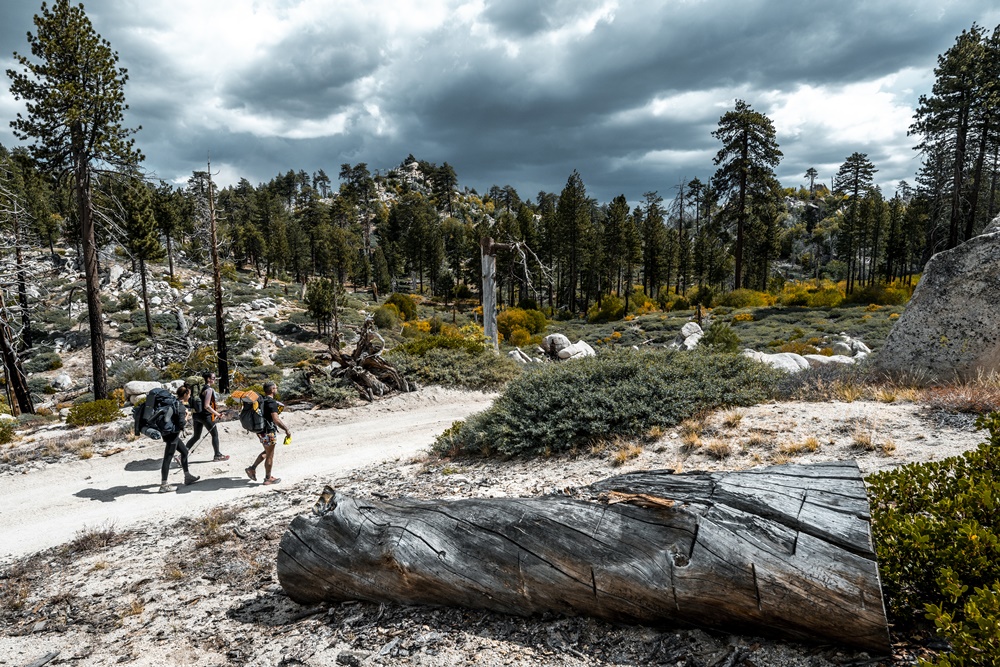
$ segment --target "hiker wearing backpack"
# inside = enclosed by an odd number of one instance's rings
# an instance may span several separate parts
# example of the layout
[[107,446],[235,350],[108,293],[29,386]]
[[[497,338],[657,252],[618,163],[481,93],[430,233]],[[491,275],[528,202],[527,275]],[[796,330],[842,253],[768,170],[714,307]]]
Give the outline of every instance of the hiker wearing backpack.
[[185,443],[189,453],[193,453],[194,448],[200,441],[204,429],[210,435],[214,454],[213,462],[227,461],[230,457],[221,453],[218,429],[214,421],[222,415],[217,410],[217,395],[214,389],[216,374],[212,372],[205,372],[202,376],[205,384],[198,397],[191,395],[189,405],[192,409],[192,417],[194,428],[192,436]]
[[263,384],[264,395],[261,400],[260,408],[264,423],[264,431],[257,434],[263,448],[263,452],[259,454],[253,464],[245,469],[246,474],[251,480],[256,481],[256,469],[263,461],[265,474],[264,485],[276,484],[281,480],[272,476],[272,471],[274,452],[276,445],[276,434],[279,427],[283,430],[287,437],[291,437],[291,432],[281,419],[279,415],[279,404],[275,398],[276,392],[276,384],[270,381]]
[[[181,466],[184,473],[184,484],[188,485],[196,483],[200,478],[191,474],[188,465],[188,449],[181,436],[186,420],[187,412],[185,406],[190,396],[190,390],[186,385],[178,388],[176,394],[176,399],[170,407],[172,414],[160,433],[165,443],[165,448],[163,460],[161,467],[161,484],[159,492],[164,493],[172,492],[176,489],[168,483],[170,464],[175,452],[179,453]],[[147,395],[147,401],[151,399]]]

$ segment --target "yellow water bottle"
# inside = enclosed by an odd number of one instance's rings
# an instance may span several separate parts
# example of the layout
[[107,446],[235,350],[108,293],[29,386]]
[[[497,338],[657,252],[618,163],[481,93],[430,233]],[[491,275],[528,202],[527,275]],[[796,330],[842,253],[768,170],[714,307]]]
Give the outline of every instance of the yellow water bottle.
[[292,436],[289,434],[285,436],[283,443],[284,446],[288,446],[292,444]]

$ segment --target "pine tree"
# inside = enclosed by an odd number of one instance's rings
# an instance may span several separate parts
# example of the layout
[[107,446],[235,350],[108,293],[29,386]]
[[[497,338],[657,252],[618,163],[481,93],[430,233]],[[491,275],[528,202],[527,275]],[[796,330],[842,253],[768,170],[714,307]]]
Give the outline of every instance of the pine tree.
[[18,115],[11,124],[16,138],[33,142],[30,146],[31,153],[45,168],[61,175],[70,174],[77,210],[86,279],[94,391],[95,399],[105,399],[108,394],[105,347],[97,258],[93,194],[93,176],[98,166],[127,171],[143,159],[130,137],[135,131],[122,126],[126,106],[124,92],[128,72],[117,66],[118,54],[94,29],[82,5],[72,6],[68,0],[57,0],[51,8],[43,3],[40,14],[35,15],[36,34],[27,33],[33,59],[15,52],[14,57],[22,71],[8,70],[13,98],[25,101],[27,116]]
[[726,212],[736,221],[736,241],[734,249],[734,286],[738,288],[744,286],[744,276],[743,271],[745,236],[755,198],[766,199],[773,196],[776,180],[773,169],[779,164],[782,154],[776,141],[773,123],[766,115],[755,111],[743,100],[737,100],[734,110],[726,113],[720,119],[718,129],[711,134],[723,143],[713,162],[718,168],[713,177],[713,186],[720,198],[726,198]]
[[860,270],[858,263],[858,255],[862,247],[864,230],[860,213],[862,200],[873,186],[874,174],[878,171],[864,153],[855,152],[844,161],[834,179],[834,190],[847,198],[847,209],[845,215],[845,222],[838,238],[838,251],[847,264],[847,294],[852,294],[855,280]]

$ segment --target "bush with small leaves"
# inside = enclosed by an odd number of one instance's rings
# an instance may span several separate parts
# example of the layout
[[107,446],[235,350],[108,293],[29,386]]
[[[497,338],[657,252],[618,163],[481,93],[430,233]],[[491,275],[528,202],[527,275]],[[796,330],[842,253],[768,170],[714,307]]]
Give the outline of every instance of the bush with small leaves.
[[718,352],[731,353],[738,351],[741,343],[739,336],[729,325],[721,321],[717,320],[712,323],[700,342],[704,345]]
[[306,348],[299,346],[290,346],[277,350],[273,358],[275,366],[293,366],[303,361],[308,361],[314,359],[314,353]]
[[133,311],[139,307],[139,299],[137,295],[131,292],[123,292],[118,300],[118,311]]
[[86,426],[113,422],[122,417],[121,411],[116,401],[109,398],[72,405],[66,423],[75,426]]
[[399,326],[400,316],[400,312],[396,305],[392,304],[386,304],[377,308],[373,314],[373,321],[376,327],[381,330],[396,330]]
[[934,622],[940,635],[950,643],[951,652],[942,656],[937,664],[951,666],[1000,664],[998,621],[1000,611],[1000,524],[996,507],[1000,500],[1000,412],[977,418],[977,427],[989,429],[989,438],[975,450],[939,461],[909,464],[869,476],[866,480],[871,508],[872,532],[890,619],[899,627],[914,626],[922,616]]
[[532,368],[511,383],[489,409],[474,416],[436,441],[435,449],[442,452],[497,453],[504,455],[535,455],[567,451],[586,445],[598,438],[642,436],[652,428],[672,426],[703,411],[724,406],[751,405],[769,397],[781,373],[739,355],[687,352],[617,350],[601,356]]
[[624,300],[614,295],[607,295],[602,298],[600,304],[596,302],[591,306],[587,313],[587,320],[591,323],[601,323],[621,320],[625,314],[625,307]]
[[0,444],[7,444],[13,441],[15,437],[15,431],[17,423],[16,421],[9,419],[2,419],[0,422]]
[[36,354],[23,364],[24,371],[30,373],[35,373],[59,369],[64,365],[58,353],[52,352],[41,352]]
[[412,297],[408,295],[400,293],[394,293],[386,300],[385,305],[394,305],[397,309],[400,315],[404,320],[409,321],[413,320],[416,316],[416,305]]

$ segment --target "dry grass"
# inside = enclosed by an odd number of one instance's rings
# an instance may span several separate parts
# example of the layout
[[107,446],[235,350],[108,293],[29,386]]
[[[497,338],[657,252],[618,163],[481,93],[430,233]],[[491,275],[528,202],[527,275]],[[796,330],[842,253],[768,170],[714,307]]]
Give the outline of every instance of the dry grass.
[[647,432],[647,438],[655,440],[663,437],[665,433],[664,429],[660,425],[655,425],[650,428]]
[[857,448],[870,452],[875,451],[877,447],[874,436],[872,432],[859,427],[854,433],[852,437],[852,445]]
[[706,427],[707,417],[704,414],[686,419],[679,424],[679,431],[682,438],[691,435],[700,436]]
[[102,527],[89,529],[85,528],[77,532],[74,538],[67,547],[70,552],[77,553],[82,553],[100,550],[121,543],[127,536],[118,532],[113,523],[109,522]]
[[613,465],[620,466],[637,457],[642,454],[643,450],[641,446],[633,443],[620,446],[615,452],[612,458]]
[[896,449],[896,445],[893,440],[889,439],[880,444],[879,449],[880,453],[884,456],[891,456],[895,453]]
[[982,414],[1000,410],[1000,384],[994,374],[984,379],[929,388],[923,391],[923,402],[934,408],[951,412],[974,413]]
[[97,561],[91,568],[91,571],[102,571],[108,569],[109,565],[107,561]]
[[132,599],[130,603],[121,611],[120,616],[123,619],[130,616],[140,616],[144,610],[144,602],[139,598],[137,597]]
[[745,450],[754,449],[770,449],[773,445],[773,440],[764,434],[759,432],[752,432],[749,437],[745,442],[743,446]]
[[180,568],[176,566],[172,566],[169,570],[168,568],[166,575],[168,579],[175,580],[179,580],[184,578],[184,572]]
[[788,456],[794,456],[818,451],[820,447],[818,439],[814,436],[810,436],[798,442],[785,443],[778,448],[779,453]]
[[231,508],[213,508],[205,513],[195,524],[196,535],[195,548],[201,548],[225,542],[233,537],[233,532],[222,528],[240,516],[238,510]]
[[835,399],[847,402],[853,402],[863,397],[867,388],[863,385],[845,382],[838,382],[833,386],[832,393]]
[[687,433],[683,433],[681,437],[681,449],[685,452],[691,452],[699,448],[703,445],[700,435],[696,433],[689,432]]
[[726,413],[723,417],[722,424],[728,428],[734,428],[738,427],[744,417],[743,413],[737,410],[734,410]]
[[80,459],[86,460],[92,458],[94,454],[93,450],[89,448],[85,448],[80,451],[78,455],[79,455]]
[[718,460],[722,460],[732,455],[733,451],[731,445],[725,441],[717,439],[713,439],[706,445],[703,448],[706,454]]

